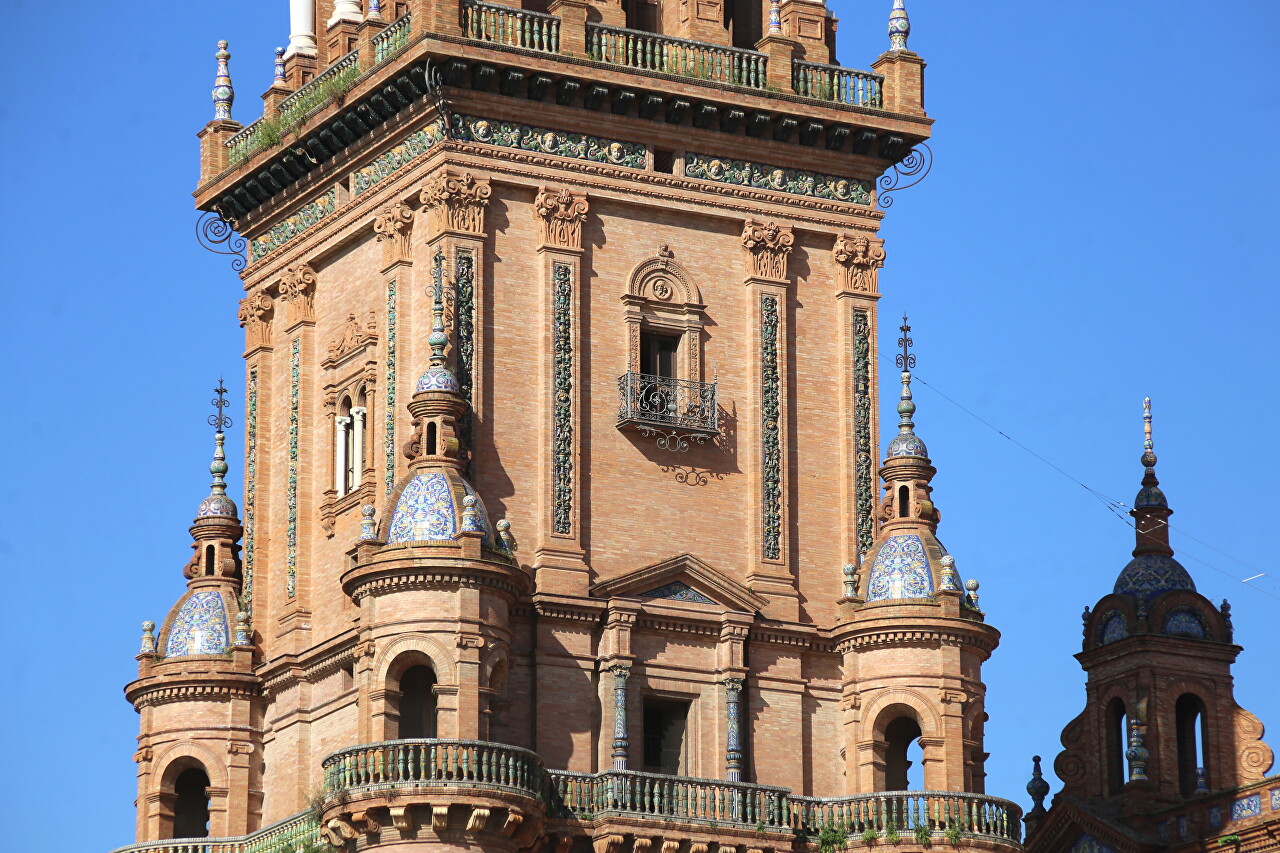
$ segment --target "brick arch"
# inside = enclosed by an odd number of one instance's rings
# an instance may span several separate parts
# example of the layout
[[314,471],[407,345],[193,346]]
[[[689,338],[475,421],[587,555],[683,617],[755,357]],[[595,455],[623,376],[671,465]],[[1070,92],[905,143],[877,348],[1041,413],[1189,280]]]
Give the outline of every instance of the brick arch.
[[456,661],[453,654],[434,638],[423,634],[400,635],[378,651],[374,665],[375,683],[384,685],[398,678],[403,670],[414,664],[405,662],[418,656],[425,657],[435,673],[438,684],[456,685]]
[[[654,257],[641,262],[632,271],[628,281],[628,295],[659,303],[689,306],[701,305],[702,301],[699,289],[693,282],[684,266],[671,257]],[[669,295],[662,295],[654,292],[654,285],[657,280],[666,280],[674,284],[677,289]]]
[[494,643],[482,661],[481,668],[481,684],[487,687],[492,687],[492,675],[499,664],[505,664],[507,668],[507,677],[510,677],[510,669],[509,654],[505,643]]
[[915,717],[922,731],[922,737],[942,737],[942,725],[931,701],[921,692],[906,688],[891,688],[875,696],[868,704],[862,715],[863,740],[883,740],[885,726],[894,719],[884,712],[896,706],[903,706],[915,712]]
[[1225,641],[1225,626],[1220,613],[1208,599],[1198,593],[1187,590],[1175,590],[1159,596],[1152,604],[1149,623],[1154,632],[1163,632],[1166,617],[1172,612],[1180,610],[1191,610],[1197,615],[1206,635],[1205,639],[1221,642]]
[[154,761],[153,788],[161,791],[173,784],[179,774],[191,765],[182,763],[184,759],[194,760],[200,764],[210,779],[210,787],[219,788],[226,788],[229,783],[228,773],[222,759],[206,746],[196,741],[184,739],[167,746]]

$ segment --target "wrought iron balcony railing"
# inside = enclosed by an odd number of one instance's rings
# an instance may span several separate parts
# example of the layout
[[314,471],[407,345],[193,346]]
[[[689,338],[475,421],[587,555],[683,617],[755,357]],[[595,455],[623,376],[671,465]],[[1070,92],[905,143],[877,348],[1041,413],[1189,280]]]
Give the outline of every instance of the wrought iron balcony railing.
[[619,426],[632,424],[642,427],[655,427],[705,435],[715,434],[719,432],[716,383],[705,383],[639,373],[628,372],[619,378],[620,403]]

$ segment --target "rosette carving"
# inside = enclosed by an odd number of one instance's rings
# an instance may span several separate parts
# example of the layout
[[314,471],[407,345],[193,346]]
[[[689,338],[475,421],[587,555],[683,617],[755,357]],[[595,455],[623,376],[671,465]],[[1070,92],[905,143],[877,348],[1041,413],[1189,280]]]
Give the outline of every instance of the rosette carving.
[[886,256],[883,247],[883,241],[877,240],[861,235],[849,235],[841,234],[836,239],[832,255],[844,270],[844,290],[866,293],[878,293],[878,270],[882,268]]
[[556,191],[542,188],[535,201],[535,207],[543,222],[543,241],[545,245],[576,250],[581,249],[582,225],[590,208],[585,194],[575,193],[566,188]]
[[746,220],[742,234],[742,244],[751,258],[753,267],[752,274],[757,277],[778,280],[786,280],[787,257],[792,250],[794,243],[794,236],[790,227],[781,226],[771,222],[766,224],[751,220]]
[[379,212],[374,219],[373,226],[378,241],[383,247],[384,265],[389,266],[394,263],[408,260],[410,254],[412,227],[414,218],[412,209],[402,201],[398,201]]
[[477,178],[469,172],[460,175],[453,172],[446,171],[438,174],[428,182],[420,192],[420,200],[427,208],[431,217],[430,226],[433,232],[449,230],[478,234],[484,234],[484,213],[492,193],[488,178]]
[[290,322],[314,321],[314,296],[317,283],[316,273],[308,263],[300,263],[287,269],[281,280],[280,291],[282,298],[290,304]]
[[274,301],[266,292],[258,291],[240,301],[238,312],[239,325],[246,330],[246,346],[250,349],[269,345]]

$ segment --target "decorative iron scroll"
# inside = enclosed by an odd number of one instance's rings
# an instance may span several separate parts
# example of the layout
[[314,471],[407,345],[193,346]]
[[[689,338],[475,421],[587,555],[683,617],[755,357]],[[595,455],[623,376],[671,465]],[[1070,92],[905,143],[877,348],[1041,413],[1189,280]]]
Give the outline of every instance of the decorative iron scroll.
[[629,372],[619,377],[620,404],[619,421],[713,433],[718,432],[718,413],[716,401],[716,383],[705,383],[647,374]]
[[553,532],[567,536],[572,533],[573,484],[573,435],[572,410],[573,374],[572,307],[573,294],[572,269],[568,264],[555,263],[553,269]]
[[922,141],[902,159],[892,167],[892,174],[888,173],[880,176],[877,183],[878,190],[877,199],[879,205],[883,210],[891,207],[894,201],[890,194],[913,187],[923,181],[932,168],[933,156],[930,147]]
[[212,253],[230,256],[232,269],[237,272],[242,271],[248,264],[244,253],[248,242],[237,233],[234,221],[225,218],[219,211],[205,211],[198,217],[195,227],[197,239],[202,248]]
[[775,296],[765,295],[761,297],[761,354],[763,477],[762,511],[763,549],[765,559],[776,560],[781,556],[781,456],[779,437],[780,431],[780,380],[778,366],[778,332],[779,328],[778,301]]

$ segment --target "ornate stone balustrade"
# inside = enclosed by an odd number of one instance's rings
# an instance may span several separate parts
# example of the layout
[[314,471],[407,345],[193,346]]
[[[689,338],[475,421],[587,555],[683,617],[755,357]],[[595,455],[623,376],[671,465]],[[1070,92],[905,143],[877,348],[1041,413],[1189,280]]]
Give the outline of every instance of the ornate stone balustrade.
[[347,797],[356,797],[362,792],[412,788],[462,788],[500,791],[540,800],[545,798],[547,780],[540,756],[516,746],[467,740],[418,739],[388,741],[352,747],[330,755],[323,762],[325,793],[331,798],[340,792]]
[[883,102],[883,77],[872,73],[831,65],[811,63],[793,60],[793,88],[796,94],[807,97],[857,106],[880,108]]
[[380,63],[395,55],[407,45],[411,29],[411,14],[405,14],[393,22],[373,37],[371,41],[376,63]]
[[714,434],[718,432],[717,383],[707,383],[629,372],[619,377],[620,406],[618,419],[620,424],[650,425],[692,432]]
[[594,60],[610,64],[688,77],[720,83],[764,90],[766,83],[767,57],[758,52],[659,35],[643,31],[590,24],[586,25],[588,55]]
[[673,776],[632,771],[611,771],[594,776],[593,803],[595,816],[622,816],[641,819],[674,820],[685,823],[788,830],[788,789],[751,784]]
[[461,5],[463,33],[469,38],[509,46],[550,53],[559,53],[561,20],[554,15],[470,0]]
[[853,837],[868,831],[881,832],[892,829],[906,836],[920,826],[935,832],[954,828],[965,834],[994,838],[1019,843],[1021,838],[1021,809],[1016,804],[1002,799],[961,792],[909,791],[877,793],[838,798],[791,797],[791,826],[798,832],[815,836],[826,826],[844,829]]
[[291,817],[248,835],[234,838],[175,839],[134,844],[116,849],[113,853],[294,853],[319,839],[319,826],[312,814],[308,812]]

